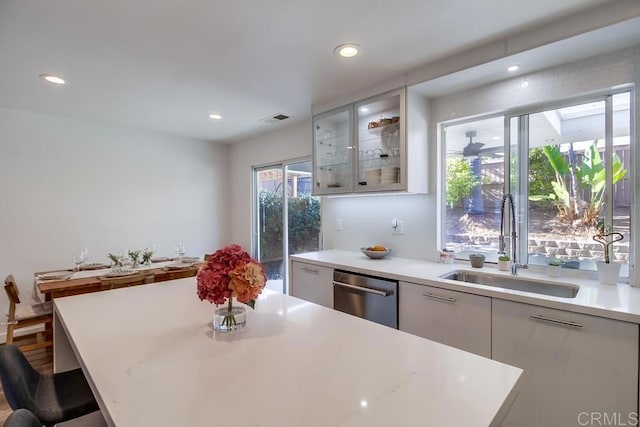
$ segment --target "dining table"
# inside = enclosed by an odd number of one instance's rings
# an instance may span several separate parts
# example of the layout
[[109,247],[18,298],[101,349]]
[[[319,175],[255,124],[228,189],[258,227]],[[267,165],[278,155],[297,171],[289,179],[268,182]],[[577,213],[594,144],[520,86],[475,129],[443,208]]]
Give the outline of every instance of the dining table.
[[[56,298],[100,291],[109,289],[108,280],[118,278],[113,273],[113,268],[105,264],[89,264],[80,267],[78,271],[63,269],[52,271],[34,273],[34,284],[44,297],[45,301],[50,301]],[[204,262],[198,258],[192,258],[187,262],[183,262],[179,259],[164,258],[160,261],[145,265],[140,265],[133,269],[127,266],[123,267],[127,274],[119,277],[127,277],[127,275],[143,275],[150,278],[149,282],[159,282],[195,276]]]
[[522,370],[517,368],[281,293],[264,289],[253,309],[246,307],[246,327],[232,332],[220,332],[211,327],[215,306],[197,297],[197,280],[193,277],[169,281],[150,286],[140,286],[54,299],[54,372],[81,367],[101,410],[78,425],[103,425],[120,427],[205,426],[375,427],[380,426],[498,426],[518,395]]

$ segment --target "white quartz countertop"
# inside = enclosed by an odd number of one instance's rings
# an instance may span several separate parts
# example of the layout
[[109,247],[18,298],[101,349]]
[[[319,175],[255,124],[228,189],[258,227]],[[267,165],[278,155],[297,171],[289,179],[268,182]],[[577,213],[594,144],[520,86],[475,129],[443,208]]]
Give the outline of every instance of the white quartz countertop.
[[610,285],[600,285],[597,281],[582,277],[565,275],[565,277],[555,278],[525,270],[519,270],[518,277],[581,286],[576,298],[563,298],[476,284],[459,282],[440,278],[444,274],[456,270],[465,270],[500,275],[511,276],[511,272],[501,272],[494,266],[486,266],[481,269],[471,268],[468,263],[443,264],[425,261],[391,257],[380,259],[370,259],[360,252],[337,250],[323,251],[292,255],[291,260],[311,263],[323,266],[420,284],[427,285],[492,297],[598,316],[640,324],[640,288],[630,286],[626,284]]
[[197,298],[195,277],[149,285],[55,299],[56,315],[98,398],[107,420],[118,427],[165,426],[404,426],[484,426],[497,424],[517,395],[522,370],[289,296],[266,290],[258,299],[255,310],[248,309],[246,329],[230,333],[215,333],[211,326],[214,306]]

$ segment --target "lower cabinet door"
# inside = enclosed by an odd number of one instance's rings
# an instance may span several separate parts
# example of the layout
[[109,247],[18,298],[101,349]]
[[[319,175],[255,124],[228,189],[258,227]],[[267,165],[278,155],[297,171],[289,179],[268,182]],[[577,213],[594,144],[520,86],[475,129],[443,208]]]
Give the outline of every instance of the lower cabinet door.
[[524,369],[520,382],[521,390],[502,425],[516,427],[610,425],[637,425],[638,399],[638,356],[639,328],[636,324],[519,303],[494,299],[492,303],[492,347],[493,359]]
[[333,309],[333,270],[332,268],[294,261],[291,262],[291,273],[290,292],[292,296],[306,300]]
[[433,287],[403,282],[399,283],[399,329],[416,335],[489,358],[491,357],[491,298]]

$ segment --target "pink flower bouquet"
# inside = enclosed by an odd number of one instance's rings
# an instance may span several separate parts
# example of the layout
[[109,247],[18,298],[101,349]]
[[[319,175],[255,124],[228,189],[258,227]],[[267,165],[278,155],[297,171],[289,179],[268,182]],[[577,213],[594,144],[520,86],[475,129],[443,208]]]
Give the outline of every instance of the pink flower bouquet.
[[204,267],[199,270],[197,277],[197,295],[202,300],[206,300],[216,305],[223,304],[228,301],[228,310],[223,322],[228,327],[236,323],[232,310],[232,298],[235,297],[239,302],[244,303],[253,308],[257,298],[261,293],[266,283],[266,277],[262,265],[245,251],[238,244],[232,244],[215,252]]

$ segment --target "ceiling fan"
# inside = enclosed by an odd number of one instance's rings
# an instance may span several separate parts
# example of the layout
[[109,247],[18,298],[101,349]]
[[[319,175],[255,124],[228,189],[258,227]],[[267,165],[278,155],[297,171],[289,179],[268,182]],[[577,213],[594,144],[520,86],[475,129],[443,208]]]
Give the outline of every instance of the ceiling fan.
[[470,157],[479,155],[482,148],[485,144],[480,142],[473,142],[473,138],[477,135],[477,131],[469,131],[465,132],[465,137],[469,138],[469,143],[463,148],[462,153],[462,157]]

